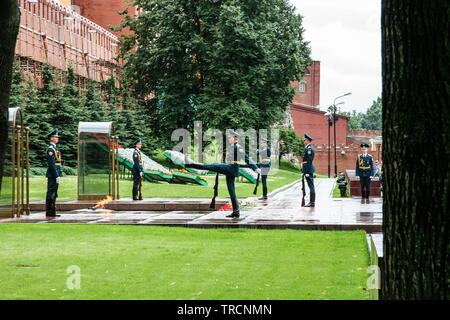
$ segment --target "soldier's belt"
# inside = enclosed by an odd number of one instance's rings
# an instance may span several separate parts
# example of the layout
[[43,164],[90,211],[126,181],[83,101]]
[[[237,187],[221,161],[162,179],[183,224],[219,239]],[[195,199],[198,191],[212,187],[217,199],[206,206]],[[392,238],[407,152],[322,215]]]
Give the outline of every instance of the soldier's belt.
[[309,163],[307,161],[303,161],[302,164],[304,164]]
[[262,159],[262,161],[265,161],[270,162],[270,158],[265,158],[267,159]]
[[61,163],[59,162],[55,162],[56,167],[57,166],[61,166]]
[[359,169],[363,169],[362,170],[366,169],[370,169],[371,167],[370,166],[366,167],[363,167],[359,166]]

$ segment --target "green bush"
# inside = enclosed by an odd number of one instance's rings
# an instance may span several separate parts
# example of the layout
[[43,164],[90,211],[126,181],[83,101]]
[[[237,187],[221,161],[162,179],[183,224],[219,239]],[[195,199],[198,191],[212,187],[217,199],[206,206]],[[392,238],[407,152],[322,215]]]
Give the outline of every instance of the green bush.
[[66,175],[77,175],[77,170],[78,169],[67,166],[63,166],[62,169],[63,174]]
[[301,170],[300,166],[292,162],[282,159],[281,160],[279,166],[280,169],[289,170],[287,171],[292,171],[300,173],[301,171]]
[[47,171],[47,168],[43,167],[31,167],[30,170],[30,176],[35,176],[33,175],[40,176],[45,176]]

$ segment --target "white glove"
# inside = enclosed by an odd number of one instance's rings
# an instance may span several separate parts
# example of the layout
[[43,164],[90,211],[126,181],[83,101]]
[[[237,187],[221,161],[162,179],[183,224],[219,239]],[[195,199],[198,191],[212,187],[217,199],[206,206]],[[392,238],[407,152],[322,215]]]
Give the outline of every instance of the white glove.
[[309,174],[305,174],[305,177],[309,177]]
[[142,177],[143,176],[143,172],[140,172],[140,176]]
[[59,184],[60,182],[60,177],[57,177],[56,179],[56,183]]
[[254,171],[258,174],[261,174],[261,170],[262,169],[258,168]]

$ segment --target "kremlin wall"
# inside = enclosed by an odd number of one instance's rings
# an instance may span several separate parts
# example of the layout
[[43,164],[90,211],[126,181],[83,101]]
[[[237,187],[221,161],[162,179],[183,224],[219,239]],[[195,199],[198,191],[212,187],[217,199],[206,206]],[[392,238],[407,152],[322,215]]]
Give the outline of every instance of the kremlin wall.
[[19,33],[16,45],[16,56],[25,75],[29,78],[34,80],[38,86],[41,82],[42,67],[46,63],[61,71],[60,76],[62,82],[62,74],[71,64],[77,76],[77,86],[81,89],[86,88],[88,79],[96,81],[102,81],[108,79],[112,74],[118,79],[121,68],[115,59],[118,52],[119,41],[117,36],[73,10],[69,0],[18,0],[21,14]]

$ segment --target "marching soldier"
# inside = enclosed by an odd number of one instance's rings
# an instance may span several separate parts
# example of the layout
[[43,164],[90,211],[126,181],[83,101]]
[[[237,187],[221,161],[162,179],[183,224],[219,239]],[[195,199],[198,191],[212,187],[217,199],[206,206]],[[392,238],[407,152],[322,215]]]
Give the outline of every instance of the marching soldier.
[[143,167],[142,156],[140,150],[142,146],[142,142],[140,137],[133,144],[135,148],[135,149],[133,153],[133,170],[132,168],[133,176],[133,187],[132,194],[133,200],[139,200],[138,195],[138,189],[141,182],[141,178],[143,175]]
[[375,175],[375,169],[373,163],[373,157],[367,153],[369,146],[367,143],[363,143],[360,145],[362,154],[358,155],[356,162],[356,171],[355,169],[356,176],[360,176],[361,194],[362,195],[361,202],[362,204],[366,203],[370,203],[369,197],[370,189],[371,177]]
[[258,199],[260,200],[264,200],[268,199],[267,194],[267,177],[269,170],[270,172],[271,164],[270,158],[271,156],[271,150],[269,146],[268,145],[268,139],[263,138],[261,142],[261,150],[257,150],[257,155],[259,155],[261,160],[262,161],[257,163],[258,168],[261,168],[261,177],[263,188],[263,196]]
[[[237,142],[240,135],[236,132],[231,130],[228,139],[230,146],[227,151],[226,163],[218,164],[203,164],[190,161],[186,158],[185,163],[186,168],[194,168],[196,169],[213,171],[219,173],[224,174],[226,177],[227,186],[232,205],[233,212],[226,217],[234,218],[239,218],[240,214],[238,201],[235,190],[235,178],[239,176],[239,167],[250,167],[256,172],[260,174],[261,170],[257,166],[248,156],[243,149]],[[239,162],[244,159],[247,165],[241,164]]]
[[48,167],[46,174],[48,181],[46,197],[46,217],[57,217],[61,215],[56,215],[56,208],[55,203],[57,196],[57,190],[60,182],[60,178],[62,174],[61,165],[61,153],[56,145],[59,141],[58,129],[56,127],[54,130],[47,134],[47,139],[48,137],[50,143],[47,148],[46,155]]
[[310,191],[310,202],[304,207],[315,207],[315,199],[314,176],[315,168],[313,162],[315,151],[311,144],[313,138],[306,133],[304,135],[304,143],[306,146],[302,158],[302,173],[305,177]]

